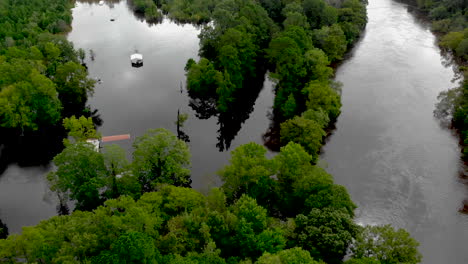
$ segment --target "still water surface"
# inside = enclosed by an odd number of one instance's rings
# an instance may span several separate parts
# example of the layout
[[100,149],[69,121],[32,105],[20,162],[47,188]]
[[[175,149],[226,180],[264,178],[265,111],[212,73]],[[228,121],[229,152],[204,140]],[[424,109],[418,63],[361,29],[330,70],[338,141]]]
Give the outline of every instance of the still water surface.
[[463,200],[468,197],[467,187],[459,181],[460,153],[457,138],[437,123],[432,114],[438,92],[456,85],[450,82],[454,75],[452,68],[443,66],[444,61],[427,24],[415,18],[406,5],[390,0],[370,0],[368,8],[369,20],[364,37],[355,48],[350,59],[338,68],[336,79],[344,84],[342,97],[343,107],[334,132],[323,149],[322,157],[328,164],[328,170],[339,184],[345,185],[358,206],[357,221],[363,224],[390,224],[408,229],[421,244],[420,249],[424,257],[423,263],[468,263],[468,256],[465,251],[468,243],[468,216],[458,212]]
[[[73,12],[73,29],[67,38],[74,43],[75,47],[84,49],[88,55],[86,60],[90,76],[102,81],[96,86],[94,95],[88,101],[92,109],[97,109],[103,123],[99,130],[104,136],[131,133],[131,140],[116,142],[128,151],[130,157],[134,138],[143,134],[147,129],[163,127],[176,133],[177,112],[190,114],[182,130],[190,139],[189,145],[192,156],[192,186],[197,189],[203,191],[220,183],[215,172],[228,163],[229,151],[240,145],[253,141],[263,145],[262,135],[269,127],[270,121],[268,117],[273,101],[272,84],[266,79],[264,83],[242,98],[235,112],[225,114],[220,117],[217,113],[209,113],[208,109],[194,111],[190,105],[191,100],[184,88],[185,80],[184,66],[189,58],[197,58],[199,46],[198,36],[200,29],[189,24],[181,25],[166,19],[158,24],[149,24],[134,14],[128,7],[126,1],[113,1],[100,5],[95,1],[77,2]],[[20,167],[11,163],[0,177],[0,217],[8,226],[11,232],[20,232],[22,226],[33,225],[56,214],[56,202],[53,195],[48,194],[44,178],[51,166],[37,167]],[[144,55],[144,66],[140,68],[131,68],[130,57],[136,50]],[[89,56],[91,49],[95,55],[94,61]],[[204,105],[198,100],[194,105]],[[198,118],[201,114],[205,119]]]

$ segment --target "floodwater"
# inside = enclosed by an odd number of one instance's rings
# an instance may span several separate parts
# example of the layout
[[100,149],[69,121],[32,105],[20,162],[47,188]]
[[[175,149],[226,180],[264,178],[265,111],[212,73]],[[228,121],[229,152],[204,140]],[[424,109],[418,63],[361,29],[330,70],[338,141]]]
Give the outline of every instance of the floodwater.
[[[337,122],[336,129],[323,148],[322,158],[328,165],[328,169],[338,183],[346,186],[357,205],[357,221],[362,224],[390,224],[408,229],[420,243],[424,263],[468,263],[468,256],[464,253],[468,240],[468,216],[458,212],[468,194],[467,188],[459,179],[460,151],[457,138],[434,119],[432,113],[438,92],[455,85],[450,81],[455,75],[450,67],[446,67],[427,24],[417,19],[409,10],[407,5],[388,0],[370,0],[368,8],[369,22],[362,39],[355,47],[350,57],[337,69],[337,80],[343,82],[342,113]],[[273,98],[271,83],[267,80],[249,94],[244,96],[233,112],[221,115],[212,111],[211,102],[190,98],[184,88],[184,66],[188,58],[197,58],[199,28],[189,25],[179,25],[168,20],[151,25],[134,15],[125,1],[114,1],[101,5],[91,2],[78,2],[73,12],[73,29],[68,36],[77,48],[83,48],[88,54],[86,61],[91,76],[101,80],[88,103],[97,111],[104,123],[99,129],[104,136],[131,133],[131,140],[117,142],[131,153],[132,139],[143,134],[147,129],[163,127],[176,132],[177,113],[187,113],[189,117],[182,130],[189,137],[192,156],[193,186],[201,191],[220,183],[214,173],[229,161],[229,151],[241,144],[253,141],[262,143],[262,135],[267,131],[270,121],[267,114],[271,109]],[[0,217],[12,232],[19,232],[22,226],[35,224],[55,214],[56,201],[46,192],[47,188],[43,178],[51,166],[22,167],[14,163],[7,166],[0,178]],[[144,55],[144,67],[131,68],[129,57],[136,50]],[[89,57],[91,49],[95,55],[94,61]]]
[[[243,94],[234,107],[235,111],[220,114],[213,110],[209,101],[190,97],[185,90],[185,77],[184,66],[189,58],[198,59],[199,39],[200,28],[187,24],[178,24],[166,19],[157,24],[149,24],[130,10],[126,1],[117,1],[113,0],[99,6],[98,1],[77,2],[73,12],[72,30],[67,38],[74,43],[75,47],[84,49],[87,55],[86,62],[90,76],[100,81],[95,88],[95,94],[87,101],[92,109],[96,109],[103,122],[99,129],[103,136],[123,134],[131,134],[131,140],[115,142],[127,150],[130,159],[134,137],[143,135],[148,128],[165,128],[177,134],[176,123],[178,112],[188,114],[188,119],[180,130],[188,136],[191,155],[193,188],[203,191],[221,183],[215,173],[222,167],[228,164],[231,150],[238,146],[253,141],[263,145],[262,134],[268,129],[270,122],[268,115],[273,104],[273,93],[271,81],[261,79],[256,87],[251,87],[248,94]],[[44,178],[51,166],[21,167],[16,164],[10,164],[0,177],[0,218],[9,228],[10,232],[20,232],[22,226],[35,224],[56,214],[56,202],[53,195],[48,194]],[[136,51],[143,55],[144,67],[136,68],[131,66],[130,55]],[[91,49],[95,60],[90,57]]]
[[462,183],[459,176],[461,165],[458,138],[439,124],[432,113],[438,92],[456,85],[450,81],[454,76],[453,68],[444,66],[446,60],[441,57],[434,35],[429,31],[429,25],[423,21],[419,21],[407,5],[390,0],[370,0],[368,7],[368,23],[365,34],[353,51],[349,60],[345,61],[337,70],[336,79],[344,84],[342,98],[342,113],[336,124],[336,129],[324,147],[322,158],[328,165],[327,171],[334,176],[336,182],[345,186],[358,206],[357,221],[362,224],[389,224],[407,229],[420,243],[420,250],[423,255],[423,263],[468,263],[468,256],[465,251],[468,243],[468,215],[459,213],[463,200],[468,198],[467,186]]

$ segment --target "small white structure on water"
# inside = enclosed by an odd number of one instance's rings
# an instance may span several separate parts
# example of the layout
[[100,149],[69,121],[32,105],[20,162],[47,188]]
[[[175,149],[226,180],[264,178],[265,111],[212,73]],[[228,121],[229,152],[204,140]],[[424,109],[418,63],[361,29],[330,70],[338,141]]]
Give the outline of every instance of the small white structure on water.
[[99,1],[99,5],[102,5],[100,6],[104,5],[104,1]]
[[143,65],[143,58],[142,54],[136,53],[135,53],[131,55],[130,58],[132,65],[133,66],[134,66],[138,67]]

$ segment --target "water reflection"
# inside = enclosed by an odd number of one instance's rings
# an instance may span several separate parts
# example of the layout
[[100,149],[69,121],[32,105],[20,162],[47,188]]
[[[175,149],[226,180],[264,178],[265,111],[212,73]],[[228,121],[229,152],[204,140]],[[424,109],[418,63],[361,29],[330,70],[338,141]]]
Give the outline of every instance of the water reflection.
[[241,129],[244,122],[249,118],[251,113],[253,112],[255,103],[263,87],[263,84],[265,80],[265,71],[261,71],[256,77],[245,79],[243,88],[237,91],[233,95],[233,100],[228,104],[227,111],[223,112],[217,110],[217,95],[212,91],[209,93],[198,93],[190,92],[188,93],[190,97],[189,105],[195,112],[198,119],[208,119],[214,116],[217,116],[217,124],[219,128],[217,131],[217,141],[216,146],[219,151],[226,151],[230,149],[231,143],[235,138]]
[[[165,18],[160,24],[150,25],[137,19],[125,1],[112,1],[112,7],[107,0],[102,6],[96,1],[77,2],[73,11],[73,29],[67,38],[74,43],[75,48],[82,48],[87,54],[85,61],[90,77],[102,81],[96,83],[95,92],[88,102],[91,108],[85,111],[93,120],[103,135],[131,134],[133,138],[143,135],[147,129],[163,127],[176,133],[181,139],[188,140],[191,153],[193,187],[199,190],[206,190],[221,183],[215,172],[229,161],[229,152],[219,152],[218,144],[224,151],[252,141],[262,144],[261,134],[268,127],[269,121],[266,114],[271,108],[273,101],[272,84],[266,79],[262,85],[263,76],[248,88],[249,93],[236,95],[239,100],[230,107],[231,111],[222,115],[216,111],[216,102],[207,97],[189,96],[180,84],[185,82],[184,67],[189,58],[197,58],[199,46],[198,35],[200,31],[197,27],[189,24],[179,25]],[[58,213],[68,213],[64,207],[57,208],[58,198],[49,192],[44,176],[53,168],[48,162],[57,153],[61,151],[64,133],[62,129],[58,137],[51,132],[42,132],[56,141],[49,143],[42,139],[32,140],[18,139],[22,144],[22,149],[0,136],[0,154],[3,167],[0,179],[0,217],[8,225],[10,233],[19,233],[23,226],[35,225],[41,220],[49,218]],[[130,66],[129,57],[136,49],[144,55],[145,66],[137,69]],[[129,157],[133,151],[131,140],[118,142],[127,152]],[[30,156],[29,161],[21,161],[20,164],[29,164],[30,168],[19,166],[15,163],[29,155],[31,149],[42,151]],[[177,112],[181,115],[188,114],[187,122],[177,128],[176,122]],[[113,17],[117,19],[113,23],[108,19]],[[48,156],[42,153],[49,150]],[[34,143],[41,145],[33,148]],[[14,151],[19,154],[11,155]],[[2,143],[9,143],[8,147]]]
[[4,239],[7,238],[7,237],[9,233],[8,228],[6,224],[2,222],[1,218],[0,220],[0,239]]

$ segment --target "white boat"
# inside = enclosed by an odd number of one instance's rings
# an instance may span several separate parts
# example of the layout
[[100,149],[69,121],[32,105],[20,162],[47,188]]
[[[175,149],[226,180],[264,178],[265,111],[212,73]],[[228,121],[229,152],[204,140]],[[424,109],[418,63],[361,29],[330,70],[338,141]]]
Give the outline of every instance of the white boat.
[[143,64],[143,58],[142,54],[136,53],[135,53],[131,55],[130,58],[132,65],[133,66],[142,66]]

